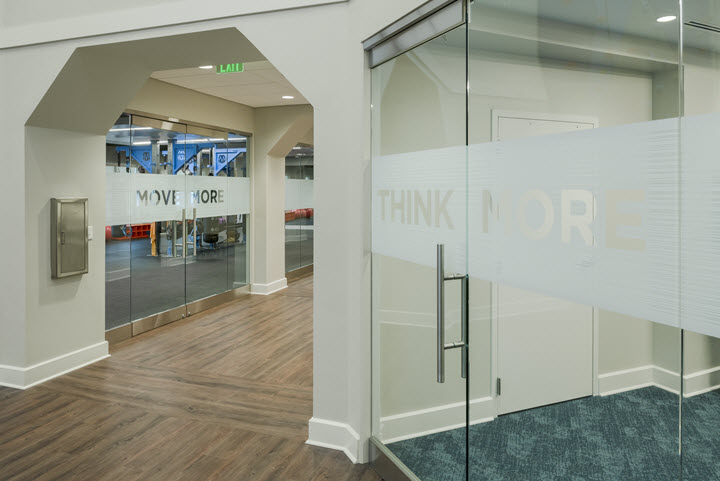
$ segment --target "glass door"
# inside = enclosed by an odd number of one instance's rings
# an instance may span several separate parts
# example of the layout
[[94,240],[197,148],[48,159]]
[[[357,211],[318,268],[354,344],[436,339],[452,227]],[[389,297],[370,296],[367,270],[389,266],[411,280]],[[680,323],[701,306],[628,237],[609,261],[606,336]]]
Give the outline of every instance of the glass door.
[[[469,300],[475,294],[468,278],[468,209],[466,137],[466,77],[464,41],[454,42],[449,33],[464,39],[466,29],[459,10],[460,25],[446,35],[435,37],[373,68],[372,75],[372,298],[373,362],[373,440],[375,465],[385,479],[421,479],[425,481],[463,480],[467,474],[468,347],[473,348],[468,336]],[[473,306],[472,316],[480,315],[481,308]],[[393,472],[382,469],[391,465]]]
[[189,311],[196,312],[209,303],[214,303],[218,295],[247,284],[247,219],[249,212],[249,179],[247,175],[246,149],[247,137],[189,125],[185,146],[187,161],[182,170],[185,177],[187,193],[185,201],[187,215],[186,294]]
[[180,159],[184,158],[187,129],[185,125],[136,116],[132,116],[131,139],[128,158],[130,163],[129,173],[131,204],[133,220],[131,224],[130,304],[132,321],[146,319],[148,326],[136,326],[142,330],[183,317],[186,299],[184,229],[183,222],[186,212],[181,202],[185,191],[185,179],[175,175],[174,164]]
[[193,214],[188,220],[189,243],[190,249],[186,258],[187,292],[187,302],[192,302],[224,292],[228,289],[228,239],[227,212],[224,198],[228,185],[227,171],[223,169],[228,153],[226,133],[207,131],[192,127],[186,141],[186,147],[193,150],[188,164],[191,171],[187,177],[188,195],[186,199],[187,210]]
[[250,188],[247,164],[247,137],[193,126],[188,133],[188,125],[133,115],[123,115],[108,134],[106,161],[107,176],[106,281],[106,329],[120,332],[114,339],[125,338],[182,318],[231,299],[248,282],[247,233]]

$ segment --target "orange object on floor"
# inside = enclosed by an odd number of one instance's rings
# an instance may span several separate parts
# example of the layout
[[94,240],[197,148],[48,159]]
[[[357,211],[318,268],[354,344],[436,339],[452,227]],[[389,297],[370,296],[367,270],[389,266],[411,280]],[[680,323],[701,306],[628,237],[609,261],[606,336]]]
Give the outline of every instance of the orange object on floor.
[[148,225],[150,226],[149,230],[149,235],[151,242],[151,255],[153,256],[157,256],[156,237],[156,225],[157,224],[153,223]]

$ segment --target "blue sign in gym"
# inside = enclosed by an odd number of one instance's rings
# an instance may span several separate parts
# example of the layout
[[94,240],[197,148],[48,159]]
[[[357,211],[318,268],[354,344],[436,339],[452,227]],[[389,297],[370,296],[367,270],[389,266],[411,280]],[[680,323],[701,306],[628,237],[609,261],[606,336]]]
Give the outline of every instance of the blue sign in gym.
[[[176,148],[172,150],[173,155],[166,161],[173,166],[172,173],[176,174],[182,167],[190,162],[188,166],[189,170],[193,173],[195,166],[193,160],[197,158],[198,152],[204,149],[212,149],[213,163],[212,173],[216,175],[241,154],[246,152],[247,148],[217,148],[213,142],[208,143],[188,144],[180,148]],[[153,172],[153,166],[151,148],[150,146],[136,147],[131,148],[128,146],[118,146],[116,150],[125,152],[126,156],[130,157],[143,167],[146,172]],[[168,150],[163,150],[161,154],[168,156]],[[125,166],[130,168],[130,162]]]

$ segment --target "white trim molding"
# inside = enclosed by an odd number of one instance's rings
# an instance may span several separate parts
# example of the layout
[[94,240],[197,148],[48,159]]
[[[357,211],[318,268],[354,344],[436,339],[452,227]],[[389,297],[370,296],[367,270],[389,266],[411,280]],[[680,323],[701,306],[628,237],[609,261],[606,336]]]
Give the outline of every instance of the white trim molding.
[[264,295],[268,295],[279,291],[283,289],[287,288],[287,278],[284,277],[280,279],[267,284],[263,284],[253,283],[250,290],[251,294]]
[[[601,374],[599,378],[600,395],[605,396],[650,386],[654,386],[679,395],[679,381],[680,375],[676,372],[654,365],[647,365],[631,369]],[[687,398],[695,396],[718,389],[720,389],[720,366],[683,376],[683,396]]]
[[18,389],[27,389],[36,385],[94,363],[110,356],[107,341],[101,342],[31,366],[23,368],[14,366],[0,365],[0,386]]
[[685,397],[690,397],[706,393],[720,388],[720,365],[709,369],[685,375],[684,380],[685,385],[684,394]]
[[654,366],[649,365],[623,370],[598,375],[598,389],[601,396],[610,395],[651,386],[654,385]]
[[353,463],[359,463],[367,462],[367,451],[366,446],[367,442],[361,442],[360,437],[354,429],[349,424],[312,417],[309,422],[309,437],[305,444],[326,448],[343,451]]
[[[457,402],[420,410],[406,412],[381,418],[379,439],[386,444],[454,429],[465,427],[465,402]],[[470,400],[471,425],[491,421],[495,419],[496,408],[493,397],[485,397]]]

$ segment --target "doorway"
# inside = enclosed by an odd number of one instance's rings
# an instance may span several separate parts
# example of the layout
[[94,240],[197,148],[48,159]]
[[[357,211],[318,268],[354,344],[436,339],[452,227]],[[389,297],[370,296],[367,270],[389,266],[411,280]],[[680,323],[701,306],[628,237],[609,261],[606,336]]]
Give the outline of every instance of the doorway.
[[106,146],[107,226],[105,230],[106,252],[106,329],[111,337],[117,340],[178,320],[228,300],[248,291],[248,220],[250,209],[250,187],[247,157],[247,135],[129,114],[122,115],[108,133]]

